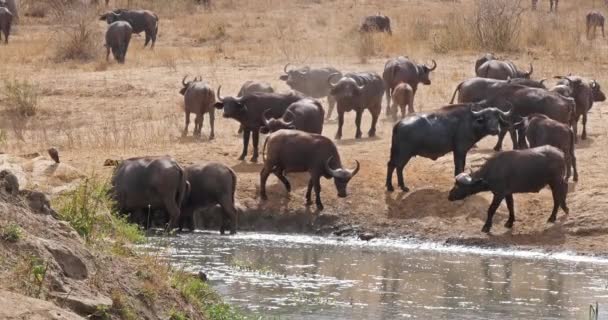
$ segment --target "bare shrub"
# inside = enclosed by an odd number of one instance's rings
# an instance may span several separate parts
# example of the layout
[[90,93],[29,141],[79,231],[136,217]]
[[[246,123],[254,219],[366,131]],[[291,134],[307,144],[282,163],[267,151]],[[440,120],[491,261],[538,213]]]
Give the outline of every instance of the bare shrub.
[[374,37],[371,33],[361,33],[356,39],[356,49],[357,55],[361,63],[367,63],[369,59],[375,55],[376,49]]
[[38,107],[39,91],[38,86],[26,80],[20,81],[15,79],[13,80],[5,80],[4,85],[4,93],[6,97],[5,103],[8,105],[7,111],[15,115],[26,117],[34,116],[37,112]]
[[520,33],[522,22],[522,16],[525,10],[521,0],[477,0],[472,23],[475,38],[481,49],[502,51],[511,50],[517,47],[517,41]]
[[458,50],[471,48],[475,46],[473,38],[470,32],[469,21],[465,20],[461,15],[452,14],[448,15],[446,27],[445,26],[433,34],[431,47],[434,52],[443,54]]
[[71,11],[61,19],[67,24],[62,28],[56,41],[57,45],[55,53],[55,60],[59,62],[69,60],[89,61],[95,59],[101,51],[100,43],[103,43],[101,34],[97,29],[96,20],[93,12],[84,11]]

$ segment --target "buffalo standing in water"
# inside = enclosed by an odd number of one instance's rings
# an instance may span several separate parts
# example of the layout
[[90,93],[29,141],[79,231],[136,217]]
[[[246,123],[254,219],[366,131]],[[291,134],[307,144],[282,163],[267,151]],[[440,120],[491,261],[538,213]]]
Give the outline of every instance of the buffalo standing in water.
[[127,22],[123,21],[118,21],[110,24],[106,33],[106,42],[105,46],[107,51],[106,57],[106,61],[110,60],[109,59],[110,49],[115,59],[119,63],[124,63],[126,56],[132,33],[131,25]]

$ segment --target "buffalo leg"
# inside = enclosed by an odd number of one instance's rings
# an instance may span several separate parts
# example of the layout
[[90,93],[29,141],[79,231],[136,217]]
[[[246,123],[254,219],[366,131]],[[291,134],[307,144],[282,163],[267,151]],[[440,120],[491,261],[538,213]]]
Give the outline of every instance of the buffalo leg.
[[417,91],[417,86],[415,87],[413,87],[412,94],[410,102],[411,103],[409,107],[413,110],[415,109],[414,107],[416,91]]
[[309,181],[306,194],[306,204],[307,206],[312,205],[311,195],[314,183],[312,177],[309,180]]
[[166,231],[170,231],[177,226],[177,224],[179,221],[180,213],[180,209],[175,202],[175,197],[169,197],[164,199],[164,203],[167,211],[168,211],[170,217],[168,225],[168,230]]
[[110,50],[111,50],[110,46],[106,45],[106,52],[107,50],[106,57],[106,62],[110,61],[109,60]]
[[362,135],[362,133],[360,129],[362,117],[362,111],[357,111],[356,114],[355,122],[356,126],[356,133],[355,137],[356,139],[360,139]]
[[605,38],[605,34],[604,25],[603,24],[601,25],[602,37]]
[[505,227],[511,229],[515,220],[514,209],[514,203],[513,196],[514,195],[510,194],[505,196],[505,198],[507,206],[509,213],[509,217],[506,223],[505,222]]
[[245,128],[243,134],[243,148],[241,156],[237,159],[243,161],[245,158],[248,152],[248,148],[249,140],[251,132],[252,131],[247,128]]
[[209,138],[210,140],[214,139],[214,130],[215,110],[211,110],[209,113],[210,132]]
[[262,200],[267,200],[268,198],[266,192],[266,184],[269,174],[270,176],[271,170],[266,166],[264,166],[264,167],[260,173],[260,196]]
[[571,126],[574,133],[574,142],[577,143],[578,143],[578,122],[580,118],[581,117],[577,116],[572,123]]
[[329,94],[327,98],[328,102],[328,110],[326,118],[326,120],[330,120],[330,119],[336,103],[336,100],[330,95]]
[[147,32],[145,32],[145,40],[144,49],[147,46],[151,39],[150,34]]
[[459,175],[460,173],[464,172],[466,161],[466,152],[454,152],[454,160],[453,158],[455,168],[454,175],[455,176]]
[[368,136],[371,137],[375,137],[376,133],[376,127],[379,116],[381,112],[381,105],[378,105],[372,112],[372,109],[369,110],[370,113],[372,117],[372,121],[370,131],[369,129]]
[[499,132],[498,139],[497,143],[494,148],[495,151],[501,151],[504,138],[506,134],[506,128],[503,128],[501,125]]
[[321,194],[320,176],[317,176],[313,178],[314,180],[314,187],[316,195],[316,205],[318,210],[322,210],[325,208],[324,207],[321,201],[320,192]]
[[513,147],[514,150],[519,149],[520,143],[519,139],[518,141],[518,137],[517,133],[513,127],[510,127],[507,129],[510,135]]
[[[223,219],[228,218],[230,222],[230,234],[236,234],[238,223],[238,214],[236,209],[234,205],[234,201],[232,195],[226,194],[221,197],[218,202],[222,208],[223,212]],[[226,224],[222,220],[222,229],[226,228]]]
[[291,187],[290,183],[287,179],[283,174],[283,170],[280,168],[276,168],[273,172],[278,179],[283,183],[288,193],[291,192]]
[[251,162],[257,162],[259,153],[258,151],[259,143],[259,130],[255,130],[254,129],[252,138],[253,150],[253,155],[251,159]]
[[489,208],[488,209],[487,215],[487,219],[482,229],[482,232],[489,233],[492,226],[492,223],[493,217],[504,197],[504,196],[496,194],[495,193],[491,204]]
[[201,114],[197,114],[195,120],[195,134],[196,136],[200,136],[202,131],[202,127],[204,118],[204,116],[201,112]]
[[386,116],[388,117],[391,112],[392,108],[391,107],[392,100],[391,93],[392,88],[387,88],[385,92],[386,104]]
[[[413,105],[413,101],[414,97],[413,94],[410,98],[410,100],[408,102],[408,114],[414,113],[415,111]],[[405,113],[403,112],[405,108],[402,108],[402,118],[406,117],[405,116]]]
[[576,161],[576,157],[574,151],[574,150],[571,151],[570,160],[573,171],[573,179],[576,183],[578,180],[578,174]]
[[559,207],[561,207],[563,211],[567,214],[569,214],[569,209],[566,204],[567,190],[568,190],[567,183],[561,179],[559,179],[550,185],[552,193],[554,204],[553,210],[551,215],[548,220],[548,223],[554,223],[556,219],[557,212]]
[[187,112],[185,114],[185,126],[182,137],[183,136],[187,136],[189,124],[190,122],[190,114],[191,113]]
[[581,139],[584,140],[587,138],[586,128],[587,120],[587,113],[585,112],[582,116],[582,122],[583,128],[582,132]]
[[153,32],[152,32],[150,36],[151,40],[151,49],[154,49],[157,36],[158,31],[157,29]]
[[341,112],[339,109],[338,114],[338,130],[335,136],[335,139],[339,140],[342,136],[342,129],[344,122],[344,112]]

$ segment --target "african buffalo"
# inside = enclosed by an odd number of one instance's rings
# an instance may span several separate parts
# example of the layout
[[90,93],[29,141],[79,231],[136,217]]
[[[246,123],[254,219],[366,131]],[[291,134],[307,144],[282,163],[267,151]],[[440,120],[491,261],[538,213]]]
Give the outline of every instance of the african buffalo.
[[[404,185],[403,171],[410,158],[420,156],[434,160],[450,152],[454,153],[455,175],[464,171],[467,153],[472,146],[487,135],[495,135],[499,133],[499,123],[507,121],[510,117],[510,113],[505,113],[482,102],[480,103],[459,104],[442,107],[438,112],[413,115],[406,118],[395,124],[392,135],[392,143],[390,151],[390,159],[387,164],[386,189],[393,192],[392,178],[393,172],[397,170],[398,186],[407,193],[410,189]],[[482,111],[473,111],[480,108]]]
[[579,76],[569,76],[565,77],[557,77],[563,79],[558,82],[558,84],[571,86],[572,92],[572,96],[575,100],[576,106],[574,117],[572,125],[575,135],[575,142],[577,141],[578,127],[578,122],[582,115],[582,118],[583,129],[581,137],[584,141],[587,135],[586,128],[588,111],[592,108],[594,102],[602,102],[606,100],[606,96],[602,91],[600,85],[594,80],[589,81]]
[[361,120],[364,110],[368,109],[372,117],[371,127],[368,133],[370,137],[374,137],[376,132],[376,125],[381,109],[381,104],[384,91],[384,85],[382,80],[376,73],[370,72],[362,72],[360,73],[348,73],[341,77],[335,84],[331,82],[332,78],[338,74],[333,75],[327,80],[332,89],[330,93],[337,102],[338,120],[338,130],[335,136],[336,139],[341,139],[345,112],[356,111],[356,117],[355,121],[356,127],[356,133],[355,138],[359,139],[362,135],[360,128],[361,124]]
[[156,209],[163,209],[169,213],[169,229],[176,227],[179,221],[182,202],[186,196],[189,184],[184,170],[174,159],[168,156],[159,157],[142,157],[126,159],[118,165],[112,178],[110,194],[116,203],[118,211],[124,214],[130,213],[130,219],[148,228],[144,214]]
[[284,73],[286,74],[280,76],[281,80],[285,81],[290,88],[307,96],[317,99],[327,97],[328,103],[328,108],[327,119],[330,118],[335,106],[335,100],[330,94],[331,87],[329,85],[327,81],[331,74],[337,74],[342,76],[342,73],[333,67],[317,68],[311,68],[307,66],[295,69],[288,70],[289,63],[284,66]]
[[544,145],[550,145],[560,149],[564,154],[567,168],[566,181],[571,177],[571,167],[574,172],[573,180],[578,182],[578,175],[576,163],[575,149],[574,132],[568,125],[553,120],[542,114],[532,114],[525,118],[522,124],[525,135],[531,147],[536,147]]
[[194,215],[197,209],[207,206],[214,205],[220,205],[223,211],[221,220],[220,233],[224,235],[226,227],[229,227],[231,235],[236,233],[238,220],[234,197],[236,189],[237,177],[234,171],[223,164],[211,162],[206,164],[197,164],[189,166],[185,168],[187,179],[190,185],[190,191],[188,195],[184,200],[182,204],[182,213],[180,218],[179,229],[182,230],[184,224],[188,224],[190,230],[194,230]]
[[413,90],[409,84],[403,82],[396,86],[393,90],[392,96],[393,104],[391,108],[393,111],[393,117],[396,121],[398,111],[398,107],[401,111],[401,118],[404,118],[406,114],[405,111],[405,107],[408,106],[408,113],[413,113],[415,112],[412,105],[413,103]]
[[529,79],[518,78],[506,80],[501,80],[486,78],[474,77],[461,82],[456,88],[450,101],[450,104],[454,103],[457,93],[459,93],[457,101],[459,103],[477,102],[491,98],[494,96],[504,88],[510,85],[521,85],[531,87],[546,89],[544,83],[544,79],[540,81],[537,81]]
[[413,91],[412,103],[411,108],[414,109],[414,99],[419,83],[426,85],[431,85],[430,73],[436,69],[437,65],[434,59],[432,61],[434,66],[430,67],[425,64],[416,64],[407,57],[400,56],[396,58],[390,59],[385,63],[385,65],[382,77],[383,78],[386,92],[386,100],[387,106],[386,113],[387,117],[390,113],[391,96],[394,89],[399,83],[404,82],[410,85]]
[[210,86],[202,81],[202,77],[187,82],[185,81],[187,76],[185,76],[182,81],[183,88],[179,92],[184,96],[185,126],[183,134],[185,137],[188,131],[188,127],[190,122],[190,113],[196,114],[194,135],[200,136],[201,134],[205,112],[209,114],[210,130],[209,140],[214,139],[214,125],[215,111],[214,106],[215,102],[215,94]]
[[132,27],[132,33],[138,34],[145,31],[145,42],[144,47],[146,47],[151,40],[151,48],[154,48],[158,32],[159,18],[154,12],[147,10],[136,10],[116,9],[116,10],[104,13],[100,16],[100,20],[105,20],[109,25],[116,21],[127,21]]
[[260,174],[260,194],[262,200],[267,200],[266,189],[266,181],[271,172],[283,183],[287,191],[291,192],[291,186],[284,174],[291,172],[309,172],[310,178],[306,195],[307,206],[312,204],[311,195],[312,188],[315,187],[316,199],[316,205],[319,210],[324,210],[320,195],[321,189],[320,180],[321,176],[329,179],[333,178],[339,197],[343,198],[347,196],[347,183],[358,173],[360,166],[357,160],[355,170],[349,170],[344,168],[338,151],[334,143],[328,138],[319,134],[313,134],[297,130],[289,130],[283,129],[269,135],[264,145],[265,157],[264,166]]
[[392,36],[391,24],[390,17],[383,15],[379,14],[364,17],[360,25],[359,30],[361,32],[385,32]]
[[477,77],[497,79],[500,80],[505,80],[517,78],[524,78],[529,79],[534,70],[532,64],[530,64],[530,70],[526,72],[527,71],[520,71],[513,63],[509,61],[493,60],[489,60],[481,65],[476,71]]
[[106,61],[110,60],[109,59],[110,49],[114,57],[118,63],[124,63],[126,56],[132,33],[132,29],[129,23],[124,21],[116,21],[109,26],[106,32],[106,41],[105,45],[107,52],[106,57]]
[[[10,10],[6,7],[2,6],[0,6],[0,32],[4,34],[4,41],[7,45],[10,33],[13,20],[13,15]],[[0,40],[2,40],[2,37],[0,33]]]
[[[237,92],[237,97],[241,97],[247,94],[258,92],[274,93],[275,92],[270,83],[265,82],[248,80],[242,85],[238,93]],[[238,134],[240,134],[245,130],[241,124],[238,130]]]
[[487,219],[481,232],[490,232],[493,217],[501,202],[506,199],[509,217],[504,227],[511,229],[515,220],[513,194],[518,193],[536,193],[549,184],[552,191],[554,204],[552,213],[547,222],[555,223],[558,206],[568,215],[569,210],[566,204],[566,198],[568,189],[564,177],[566,166],[563,153],[558,149],[552,146],[543,146],[531,149],[507,151],[496,153],[487,160],[481,168],[471,174],[465,173],[459,174],[455,179],[455,185],[450,192],[448,197],[449,201],[462,200],[469,196],[480,192],[489,191],[493,193],[493,200],[488,210]]
[[592,29],[592,38],[595,38],[596,30],[597,27],[600,27],[602,32],[602,37],[605,38],[604,26],[605,22],[605,18],[603,14],[598,11],[590,11],[586,16],[586,35],[588,39],[592,39],[590,37],[590,32]]
[[559,0],[549,0],[550,2],[550,12],[554,12],[553,11],[557,12],[558,8],[558,6]]
[[227,118],[231,118],[237,121],[244,127],[243,140],[243,150],[239,160],[244,160],[247,154],[250,135],[253,133],[253,137],[252,144],[254,149],[251,161],[257,163],[258,155],[259,133],[260,127],[264,125],[264,120],[263,115],[265,112],[267,116],[275,118],[282,117],[288,107],[293,103],[305,97],[295,93],[287,93],[283,94],[259,92],[245,95],[241,97],[223,97],[220,95],[221,85],[217,90],[217,96],[218,102],[214,103],[217,109],[223,109],[223,117]]
[[492,53],[486,53],[475,61],[475,72],[477,72],[477,71],[481,65],[488,61],[492,60],[496,60],[498,58]]
[[306,98],[292,103],[286,110],[282,117],[278,119],[266,118],[265,113],[263,116],[264,126],[260,127],[260,132],[266,134],[277,131],[281,129],[295,129],[311,133],[321,134],[323,129],[324,110],[321,104],[317,100]]

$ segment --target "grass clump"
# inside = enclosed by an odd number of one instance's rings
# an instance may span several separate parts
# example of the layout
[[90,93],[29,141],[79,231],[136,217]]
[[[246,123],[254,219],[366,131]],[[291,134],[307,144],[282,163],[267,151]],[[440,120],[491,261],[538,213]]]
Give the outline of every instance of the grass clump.
[[18,241],[22,238],[22,230],[20,226],[14,223],[10,223],[4,227],[0,230],[0,238],[5,241],[9,242],[14,243]]
[[101,35],[97,28],[95,16],[86,12],[73,12],[71,19],[70,16],[65,17],[66,21],[73,21],[64,27],[56,42],[57,46],[55,52],[55,61],[60,62],[69,60],[84,61],[90,61],[95,59],[99,56],[103,42]]
[[25,80],[20,81],[16,79],[4,81],[4,93],[6,96],[6,103],[8,106],[8,111],[14,115],[24,117],[28,117],[36,115],[38,108],[39,97],[40,91],[37,85]]

